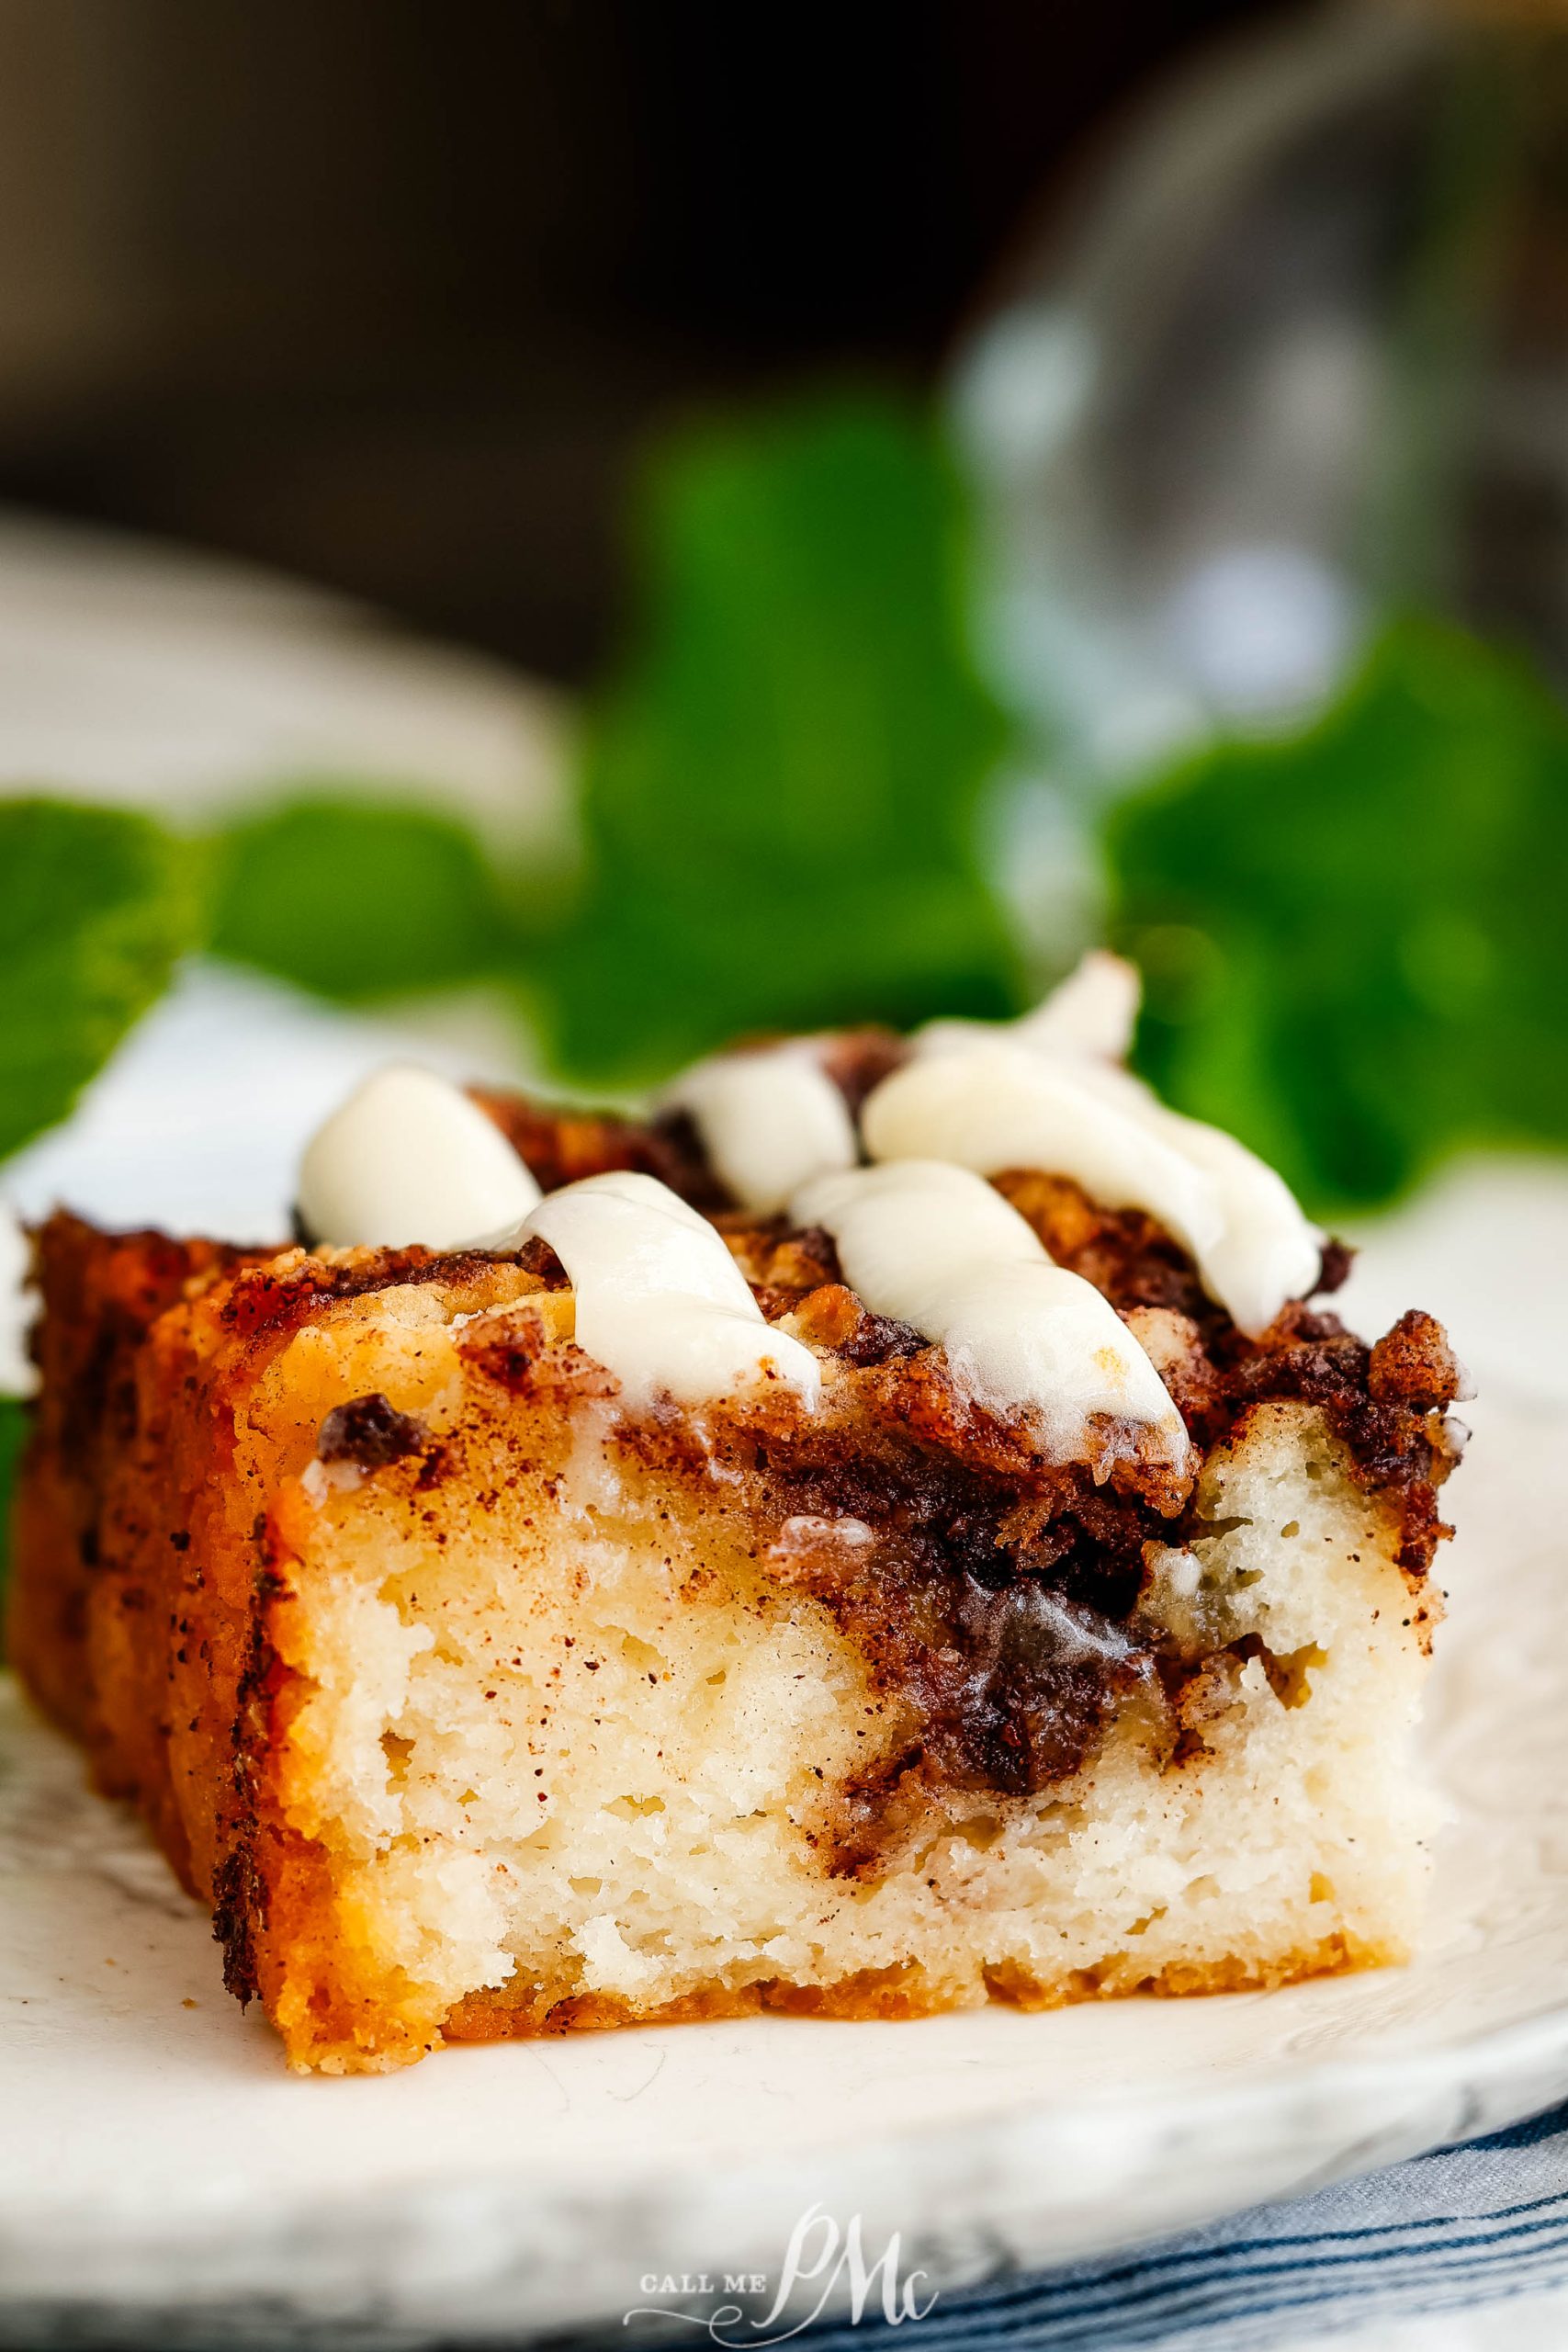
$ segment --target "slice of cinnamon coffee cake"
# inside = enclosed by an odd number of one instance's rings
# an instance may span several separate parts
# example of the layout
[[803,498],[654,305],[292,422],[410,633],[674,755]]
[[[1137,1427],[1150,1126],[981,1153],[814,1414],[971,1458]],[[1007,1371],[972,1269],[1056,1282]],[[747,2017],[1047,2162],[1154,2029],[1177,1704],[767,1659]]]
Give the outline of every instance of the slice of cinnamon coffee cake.
[[213,1906],[232,1989],[264,2000],[295,2065],[341,2071],[398,2065],[445,2041],[774,2007],[869,2018],[968,2003],[1248,1987],[1400,1956],[1419,1913],[1426,1809],[1406,1754],[1436,1605],[1428,1584],[1459,1369],[1431,1318],[1412,1313],[1371,1349],[1309,1301],[1344,1271],[1276,1178],[1231,1140],[1168,1113],[1114,1064],[1136,1001],[1125,968],[1097,958],[1036,1016],[1004,1032],[942,1023],[908,1042],[865,1032],[718,1057],[640,1124],[455,1093],[409,1072],[375,1080],[311,1145],[299,1190],[307,1247],[246,1252],[52,1220],[37,1236],[41,1393],[19,1501],[12,1653],[41,1702],[86,1743],[103,1787],[138,1800],[188,1885]]

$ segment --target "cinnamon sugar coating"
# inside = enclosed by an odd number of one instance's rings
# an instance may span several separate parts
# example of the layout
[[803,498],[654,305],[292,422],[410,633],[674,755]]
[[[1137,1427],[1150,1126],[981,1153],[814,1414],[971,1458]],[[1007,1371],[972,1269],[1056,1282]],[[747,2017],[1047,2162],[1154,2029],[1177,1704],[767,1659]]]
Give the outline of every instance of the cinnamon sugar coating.
[[[1165,1378],[1196,1449],[1179,1476],[1126,1425],[1105,1421],[1079,1461],[1044,1459],[1028,1425],[976,1403],[919,1330],[869,1312],[846,1283],[829,1236],[726,1208],[691,1130],[479,1097],[547,1186],[617,1168],[653,1173],[713,1215],[765,1316],[813,1348],[825,1366],[821,1409],[776,1395],[732,1401],[705,1413],[617,1414],[613,1383],[572,1342],[570,1294],[553,1251],[236,1250],[150,1234],[109,1236],[61,1214],[36,1237],[42,1389],[21,1485],[10,1642],[17,1665],[45,1705],[87,1745],[103,1785],[139,1800],[185,1882],[213,1905],[232,1989],[263,1995],[299,2049],[361,2047],[367,2007],[389,2049],[386,1989],[354,1990],[336,1946],[334,1864],[288,1794],[287,1755],[312,1692],[292,1631],[307,1516],[300,1484],[324,1473],[395,1504],[434,1544],[552,1472],[588,1411],[626,1491],[665,1494],[694,1525],[723,1508],[761,1631],[808,1602],[861,1674],[879,1726],[874,1753],[822,1782],[805,1838],[827,1884],[874,1887],[942,1809],[980,1799],[1018,1806],[1076,1781],[1129,1724],[1158,1771],[1202,1770],[1214,1725],[1261,1673],[1283,1707],[1297,1703],[1305,1668],[1253,1634],[1151,1605],[1163,1564],[1215,1540],[1209,1474],[1292,1408],[1321,1428],[1406,1585],[1416,1639],[1430,1634],[1427,1574],[1445,1527],[1436,1499],[1458,1450],[1445,1417],[1461,1377],[1440,1326],[1414,1311],[1371,1348],[1327,1314],[1296,1302],[1254,1341],[1204,1295],[1188,1255],[1146,1216],[1101,1210],[1074,1183],[1030,1170],[995,1180],[1056,1261],[1096,1284],[1138,1336]],[[818,1984],[786,1977],[714,1985],[649,2005],[544,1978],[468,1992],[407,2034],[473,2039],[653,2014],[734,2014],[761,2005],[860,2015],[907,2013],[948,1998],[914,1962]],[[1376,1938],[1325,1925],[1275,1959],[1108,1969],[1081,1992],[1266,1980],[1375,1956]],[[990,1989],[1025,2002],[1076,1997],[1052,1973],[1009,1962]],[[842,1057],[845,1091],[875,1081],[897,1046],[868,1032]],[[682,1590],[691,1606],[708,1605],[700,1569]]]

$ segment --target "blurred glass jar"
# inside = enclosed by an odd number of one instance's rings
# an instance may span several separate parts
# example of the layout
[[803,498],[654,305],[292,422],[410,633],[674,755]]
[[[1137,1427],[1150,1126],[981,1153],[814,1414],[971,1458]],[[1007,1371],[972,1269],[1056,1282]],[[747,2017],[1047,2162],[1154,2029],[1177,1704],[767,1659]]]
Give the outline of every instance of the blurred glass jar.
[[1000,855],[1021,910],[1060,946],[1066,895],[1082,897],[1065,809],[1220,727],[1275,728],[1320,704],[1381,611],[1423,606],[1524,641],[1568,684],[1568,6],[1499,10],[1346,0],[1236,44],[1147,108],[1006,279],[1001,298],[962,349],[952,390],[960,443],[981,496],[982,655],[1033,739]]

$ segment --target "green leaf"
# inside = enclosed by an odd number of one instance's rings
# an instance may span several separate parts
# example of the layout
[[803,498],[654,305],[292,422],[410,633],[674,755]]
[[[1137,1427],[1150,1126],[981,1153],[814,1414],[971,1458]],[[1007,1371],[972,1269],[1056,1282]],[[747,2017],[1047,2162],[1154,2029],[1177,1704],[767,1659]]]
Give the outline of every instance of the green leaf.
[[1562,901],[1568,860],[1568,715],[1523,662],[1436,622],[1410,618],[1389,628],[1337,706],[1308,731],[1291,739],[1220,744],[1114,810],[1107,828],[1114,937],[1144,965],[1148,996],[1138,1056],[1149,1077],[1184,1108],[1232,1128],[1278,1163],[1308,1200],[1324,1209],[1386,1201],[1459,1145],[1568,1141],[1568,930]]
[[4,1659],[5,1588],[8,1570],[11,1537],[11,1513],[16,1473],[28,1429],[28,1408],[16,1398],[0,1396],[0,1659]]
[[301,792],[241,818],[218,838],[214,949],[327,996],[353,1001],[457,985],[492,974],[507,965],[515,949],[514,925],[500,876],[468,829],[433,809],[341,794]]
[[0,1159],[63,1116],[129,1028],[164,989],[178,956],[197,944],[201,929],[203,861],[198,851],[140,815],[34,797],[0,802]]
[[618,678],[590,717],[581,777],[589,876],[573,921],[544,961],[561,1057],[581,1074],[643,1079],[742,1031],[876,1017],[903,1022],[934,1011],[1003,1012],[1014,1003],[1015,968],[1008,931],[979,869],[978,802],[1005,745],[1004,723],[974,671],[964,641],[962,503],[934,430],[888,402],[840,401],[700,435],[670,447],[649,480],[643,512],[639,637]]

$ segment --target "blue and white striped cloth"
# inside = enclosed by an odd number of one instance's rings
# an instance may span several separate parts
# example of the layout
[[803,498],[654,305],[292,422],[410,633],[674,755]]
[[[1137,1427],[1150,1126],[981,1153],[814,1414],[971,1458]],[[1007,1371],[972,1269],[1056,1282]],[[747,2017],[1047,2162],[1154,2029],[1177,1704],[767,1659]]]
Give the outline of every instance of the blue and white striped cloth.
[[[1426,2313],[1435,2315],[1568,2286],[1568,2104],[1510,2129],[1330,2188],[1296,2202],[1257,2209],[1192,2233],[1112,2256],[942,2296],[927,2318],[895,2331],[884,2324],[822,2325],[798,2341],[809,2352],[1274,2352],[1324,2336],[1346,2342],[1379,2324]],[[1568,2300],[1558,2321],[1531,2341],[1568,2347]],[[1472,2340],[1501,2344],[1513,2338],[1501,2312],[1497,2333]]]

